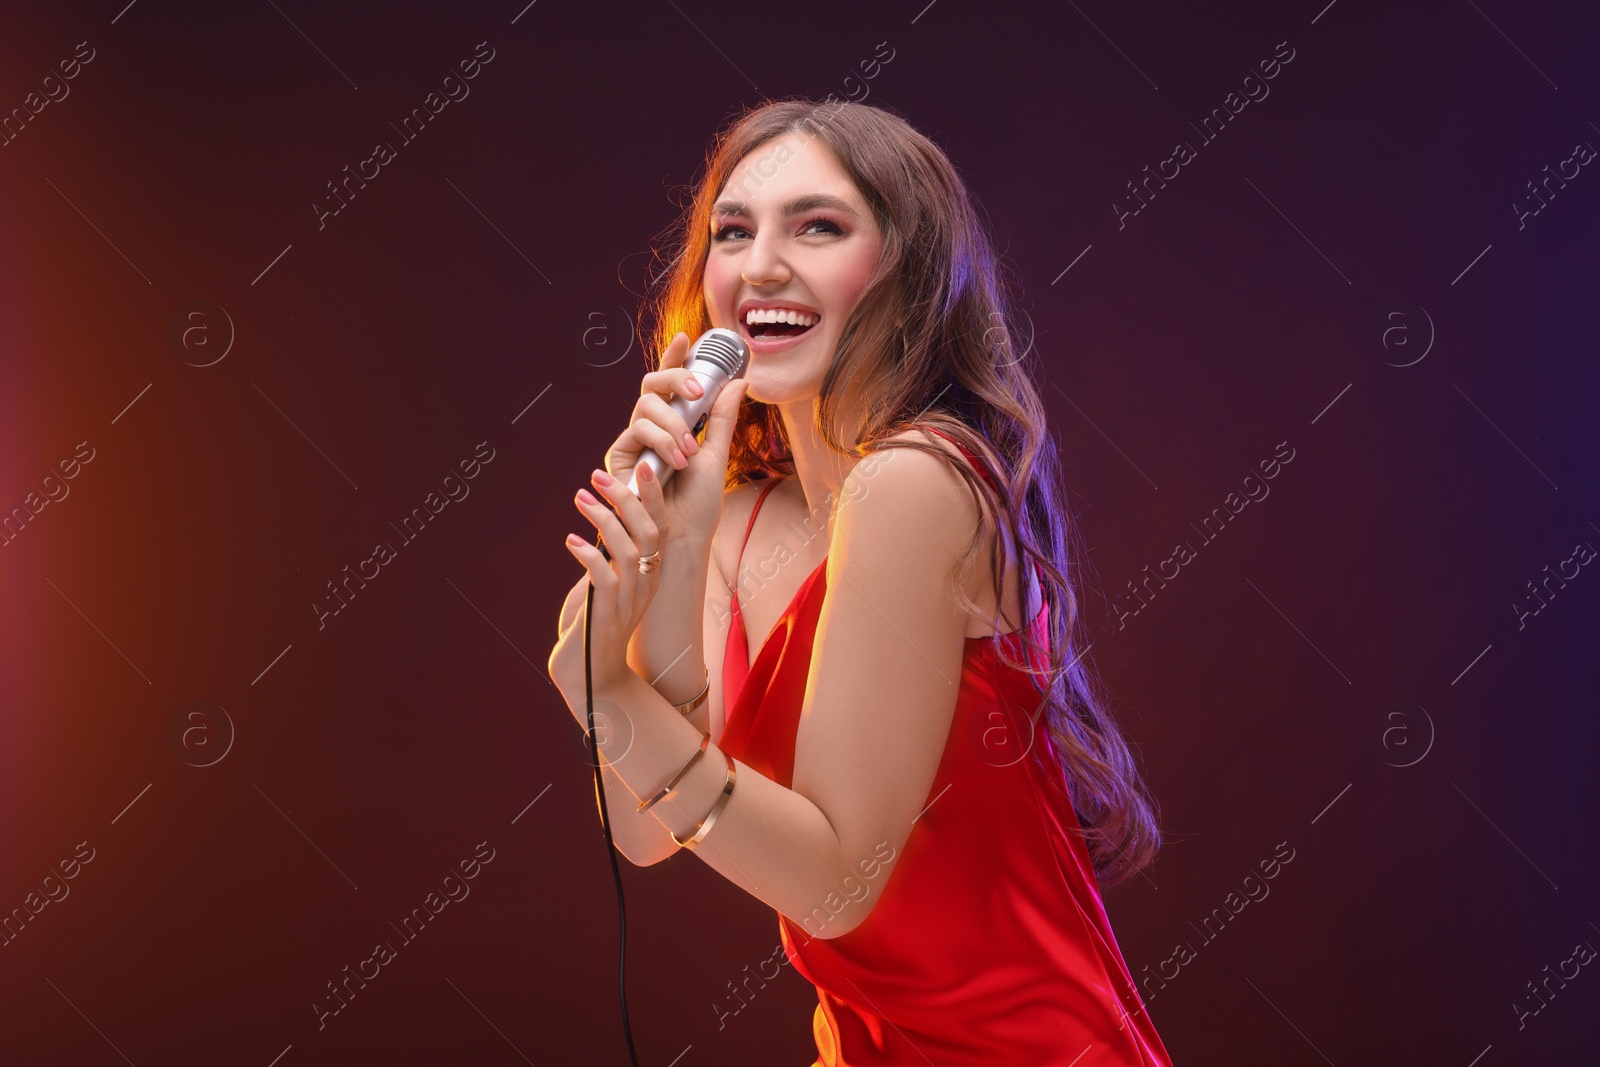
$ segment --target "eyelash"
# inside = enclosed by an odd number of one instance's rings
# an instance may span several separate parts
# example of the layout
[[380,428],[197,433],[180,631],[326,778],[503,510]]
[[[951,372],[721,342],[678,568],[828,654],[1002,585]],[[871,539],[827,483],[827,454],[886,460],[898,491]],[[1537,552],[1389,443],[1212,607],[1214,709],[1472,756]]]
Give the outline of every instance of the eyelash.
[[[842,235],[843,231],[835,222],[825,217],[814,217],[806,221],[802,226],[802,230],[817,224],[821,224],[830,227],[835,235]],[[744,227],[729,224],[722,227],[713,234],[712,241],[720,243],[729,239],[727,235],[732,230],[744,230]]]

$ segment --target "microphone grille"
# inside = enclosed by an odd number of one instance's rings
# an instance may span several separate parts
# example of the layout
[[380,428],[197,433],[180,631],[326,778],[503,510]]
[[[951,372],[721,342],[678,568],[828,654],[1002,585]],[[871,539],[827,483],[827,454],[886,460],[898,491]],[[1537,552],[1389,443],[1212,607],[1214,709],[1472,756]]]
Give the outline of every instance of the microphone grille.
[[742,337],[733,331],[722,328],[712,328],[700,337],[693,347],[691,359],[707,360],[721,368],[730,380],[739,376],[749,355],[748,346]]

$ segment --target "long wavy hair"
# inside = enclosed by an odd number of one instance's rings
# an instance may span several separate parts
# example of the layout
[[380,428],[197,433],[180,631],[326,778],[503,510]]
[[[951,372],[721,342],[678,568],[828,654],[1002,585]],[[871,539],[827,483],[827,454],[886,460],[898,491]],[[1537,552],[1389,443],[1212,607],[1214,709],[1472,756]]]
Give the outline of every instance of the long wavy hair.
[[[710,241],[711,206],[740,160],[775,137],[793,132],[826,145],[870,206],[884,238],[881,259],[844,326],[816,408],[818,433],[832,448],[859,458],[889,447],[914,447],[953,462],[986,516],[998,516],[992,554],[995,597],[1000,603],[1005,559],[1021,557],[1039,564],[1049,620],[1048,649],[1038,647],[1028,628],[1019,634],[1028,655],[1014,666],[1034,673],[1044,700],[1033,714],[1034,735],[1043,716],[1098,879],[1115,886],[1151,863],[1161,842],[1156,807],[1111,713],[1101,681],[1080,649],[1079,601],[1068,572],[1086,568],[1067,507],[1054,441],[1046,430],[1046,413],[1018,340],[1007,278],[962,179],[941,149],[897,115],[862,103],[790,99],[766,102],[732,118],[716,138],[690,204],[656,255],[667,262],[641,315],[641,331],[659,354],[680,330],[695,338],[711,326],[701,287]],[[778,409],[746,396],[731,443],[728,488],[762,477],[791,476],[796,470]],[[889,438],[913,428],[938,428],[980,457],[997,484],[992,485],[935,444]],[[863,383],[869,402],[859,441],[842,440],[837,425],[845,383]],[[983,537],[981,522],[958,565],[961,578],[970,578]],[[963,609],[981,618],[978,606],[960,593]]]

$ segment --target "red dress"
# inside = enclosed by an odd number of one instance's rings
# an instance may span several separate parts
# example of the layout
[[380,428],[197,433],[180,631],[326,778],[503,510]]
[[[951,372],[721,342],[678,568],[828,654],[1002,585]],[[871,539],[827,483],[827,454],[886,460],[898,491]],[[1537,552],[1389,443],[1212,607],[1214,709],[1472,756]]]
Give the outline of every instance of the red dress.
[[[903,848],[875,876],[888,879],[868,917],[846,935],[823,939],[780,913],[780,932],[787,957],[819,991],[813,1026],[818,1055],[812,1067],[1029,1067],[1172,1066],[1118,949],[1043,716],[1036,732],[1029,725],[1042,698],[1030,676],[999,661],[997,642],[1012,641],[1014,660],[1024,651],[1015,635],[967,639],[953,723],[932,788]],[[753,666],[735,591],[723,675],[727,722],[718,747],[786,787],[791,787],[795,745],[816,626],[825,594],[826,560],[804,582],[761,646]],[[1047,606],[1032,620],[1041,640],[1047,638]],[[748,532],[774,479],[757,498]]]

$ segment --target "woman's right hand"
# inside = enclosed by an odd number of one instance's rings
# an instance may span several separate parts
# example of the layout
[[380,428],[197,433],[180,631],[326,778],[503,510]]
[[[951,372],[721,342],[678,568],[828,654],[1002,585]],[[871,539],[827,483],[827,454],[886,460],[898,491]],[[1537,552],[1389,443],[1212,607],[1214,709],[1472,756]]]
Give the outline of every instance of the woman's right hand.
[[718,395],[704,429],[704,442],[696,442],[684,420],[668,404],[673,397],[699,398],[700,384],[685,367],[691,345],[688,334],[679,332],[662,354],[659,369],[646,374],[629,425],[606,452],[605,470],[626,486],[645,451],[654,451],[674,472],[662,485],[667,521],[661,543],[691,539],[709,544],[720,519],[731,439],[747,384],[742,378],[727,383]]

